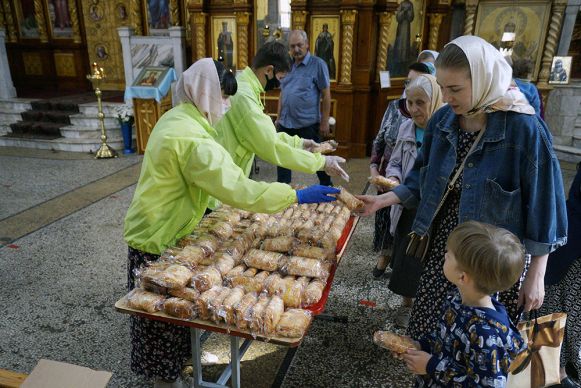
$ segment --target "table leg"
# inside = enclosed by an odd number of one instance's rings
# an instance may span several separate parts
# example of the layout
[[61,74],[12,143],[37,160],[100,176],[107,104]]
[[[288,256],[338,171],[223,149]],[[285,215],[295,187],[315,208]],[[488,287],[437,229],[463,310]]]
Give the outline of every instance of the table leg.
[[231,378],[232,388],[240,388],[240,354],[239,341],[239,337],[235,336],[231,336],[231,367],[232,373]]
[[201,354],[200,333],[200,329],[196,328],[191,328],[190,332],[191,336],[192,352],[193,376],[192,382],[194,387],[201,387],[203,381],[201,361]]

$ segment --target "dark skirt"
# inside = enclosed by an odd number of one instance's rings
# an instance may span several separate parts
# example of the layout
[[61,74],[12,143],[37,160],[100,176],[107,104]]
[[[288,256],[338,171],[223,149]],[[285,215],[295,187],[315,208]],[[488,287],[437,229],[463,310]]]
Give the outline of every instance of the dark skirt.
[[373,243],[373,250],[376,252],[381,252],[382,255],[390,255],[392,246],[393,238],[389,232],[390,226],[390,207],[386,207],[378,210],[375,215],[375,223]]
[[[130,330],[132,347],[131,356],[131,368],[134,373],[150,378],[158,378],[168,380],[178,379],[185,360],[191,357],[190,330],[187,328],[144,318],[130,316]],[[128,285],[129,291],[135,287],[135,277],[134,270],[145,264],[158,260],[159,256],[143,252],[129,247],[128,258]]]
[[392,272],[388,287],[393,293],[406,297],[415,298],[423,268],[419,259],[415,257],[406,255],[405,253],[409,240],[408,234],[410,233],[416,214],[416,210],[404,208],[398,222],[393,241],[393,254],[391,260]]

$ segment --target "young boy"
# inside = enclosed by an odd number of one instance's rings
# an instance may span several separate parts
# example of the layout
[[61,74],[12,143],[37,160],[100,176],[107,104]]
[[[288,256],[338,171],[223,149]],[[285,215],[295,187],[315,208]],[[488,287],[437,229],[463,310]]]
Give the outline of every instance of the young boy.
[[409,370],[418,375],[417,386],[438,387],[444,386],[463,387],[485,386],[502,387],[506,385],[509,365],[516,355],[522,351],[526,345],[517,330],[510,321],[504,306],[489,295],[509,288],[519,279],[524,267],[524,251],[522,245],[516,236],[504,229],[473,221],[460,224],[453,230],[448,239],[444,265],[444,273],[447,279],[458,287],[459,294],[452,294],[443,306],[443,313],[437,330],[419,340],[418,346],[421,350],[410,349],[402,356]]

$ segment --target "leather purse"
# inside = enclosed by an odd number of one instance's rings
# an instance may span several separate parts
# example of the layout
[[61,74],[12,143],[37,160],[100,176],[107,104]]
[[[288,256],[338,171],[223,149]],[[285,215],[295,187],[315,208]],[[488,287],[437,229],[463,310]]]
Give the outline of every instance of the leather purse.
[[448,183],[447,188],[435,212],[429,227],[424,235],[420,235],[413,231],[407,235],[409,241],[408,242],[405,253],[408,256],[417,258],[424,267],[431,241],[431,230],[433,221],[443,205],[447,197],[452,190],[456,181],[460,176],[464,168],[465,162],[476,146],[484,133],[485,129],[482,129],[475,140],[466,156],[457,170],[451,181]]

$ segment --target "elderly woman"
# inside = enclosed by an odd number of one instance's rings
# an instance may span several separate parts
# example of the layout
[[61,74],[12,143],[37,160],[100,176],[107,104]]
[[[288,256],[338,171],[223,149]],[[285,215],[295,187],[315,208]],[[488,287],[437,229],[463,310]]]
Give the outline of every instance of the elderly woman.
[[[277,212],[296,202],[303,203],[330,201],[336,199],[326,194],[339,193],[337,189],[320,186],[313,186],[296,191],[286,184],[258,182],[248,179],[240,168],[235,165],[227,151],[214,140],[216,133],[211,125],[221,118],[228,96],[236,93],[237,85],[234,76],[220,63],[209,58],[199,60],[183,73],[178,81],[174,101],[178,104],[161,117],[152,131],[145,154],[138,183],[125,220],[124,236],[129,246],[128,259],[128,289],[135,287],[134,270],[159,259],[161,253],[181,238],[190,234],[200,221],[207,207],[210,195],[229,205],[247,210],[266,213]],[[136,317],[131,317],[131,336],[132,344],[131,367],[134,372],[156,380],[155,387],[180,387],[181,383],[178,378],[184,361],[191,356],[190,335],[187,328]]]
[[[399,183],[404,181],[412,169],[423,142],[424,132],[430,118],[443,105],[440,89],[433,75],[422,74],[415,78],[405,89],[407,113],[411,116],[411,120],[405,120],[400,126],[398,136],[385,175],[390,179]],[[403,296],[403,306],[395,317],[396,326],[406,328],[409,321],[411,309],[418,285],[422,270],[421,264],[416,258],[405,255],[408,238],[416,213],[415,209],[405,209],[401,204],[391,205],[390,220],[390,233],[394,237],[393,252],[391,263],[393,271],[389,284],[389,289],[399,295]]]
[[[510,67],[499,51],[481,38],[474,36],[462,36],[447,44],[436,61],[437,79],[447,105],[434,114],[427,127],[421,152],[412,171],[403,184],[380,196],[360,196],[366,205],[361,214],[370,214],[380,208],[401,203],[407,208],[418,207],[412,230],[418,236],[426,236],[431,228],[431,239],[427,253],[424,257],[424,267],[407,332],[415,339],[435,329],[434,317],[439,314],[446,295],[454,286],[444,278],[443,266],[447,237],[458,223],[470,220],[480,221],[508,229],[519,237],[532,257],[530,265],[521,287],[519,282],[510,290],[501,294],[500,298],[512,317],[516,318],[517,304],[524,305],[525,310],[538,309],[542,304],[544,296],[544,274],[549,253],[566,242],[567,227],[564,192],[560,167],[551,145],[552,139],[545,123],[538,118],[522,93],[515,88],[510,88],[512,73]],[[448,184],[456,177],[453,185]]]

